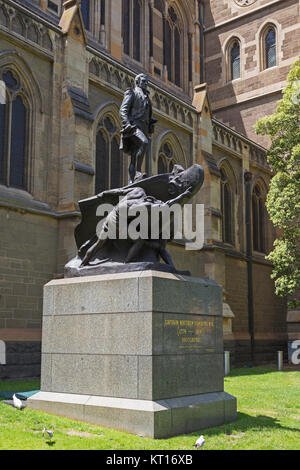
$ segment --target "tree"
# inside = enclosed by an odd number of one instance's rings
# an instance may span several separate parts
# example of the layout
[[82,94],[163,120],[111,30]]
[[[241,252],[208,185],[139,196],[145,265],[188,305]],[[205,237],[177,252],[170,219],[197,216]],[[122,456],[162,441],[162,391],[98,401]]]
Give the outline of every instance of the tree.
[[279,102],[277,110],[275,114],[260,119],[255,126],[256,133],[269,136],[271,140],[271,145],[267,155],[268,162],[274,175],[271,181],[266,203],[267,209],[274,226],[278,228],[279,236],[274,243],[274,249],[267,258],[272,261],[274,266],[272,277],[275,281],[276,295],[292,298],[289,302],[289,308],[295,308],[299,303],[293,296],[299,291],[300,283],[300,162],[300,59],[298,59],[291,68],[287,81],[287,85],[283,93],[283,98]]

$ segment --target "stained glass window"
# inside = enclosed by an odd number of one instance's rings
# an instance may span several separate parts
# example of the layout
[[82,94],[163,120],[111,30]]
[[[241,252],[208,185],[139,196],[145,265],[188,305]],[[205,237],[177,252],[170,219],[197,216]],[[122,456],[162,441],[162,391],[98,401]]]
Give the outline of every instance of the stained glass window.
[[101,25],[104,25],[105,23],[105,13],[106,7],[105,0],[101,0]]
[[223,242],[233,244],[233,232],[234,234],[233,227],[233,195],[232,190],[225,171],[221,169],[221,201],[222,223],[222,238]]
[[168,73],[168,80],[172,81],[172,32],[170,24],[167,20],[166,22],[165,37],[165,50],[166,58],[165,57]]
[[13,70],[0,70],[0,79],[6,84],[6,104],[0,105],[0,183],[4,185],[22,189],[27,189],[27,176],[28,134],[29,112],[28,106],[23,95],[19,94],[22,87],[22,82]]
[[276,66],[276,36],[275,32],[273,28],[270,28],[266,36],[265,40],[265,44],[266,64],[266,68],[270,68]]
[[202,1],[198,0],[198,11],[199,31],[199,43],[200,55],[200,83],[204,83],[204,34],[203,13],[203,6]]
[[252,220],[253,242],[253,249],[256,251],[263,252],[265,251],[264,240],[264,204],[261,192],[257,185],[254,189],[252,197]]
[[25,156],[26,134],[26,108],[21,97],[19,96],[12,102],[12,117],[11,140],[10,165],[10,170],[9,185],[14,187],[21,188],[25,188]]
[[141,61],[141,33],[142,11],[141,0],[122,0],[122,27],[123,49],[124,53],[132,57],[137,61]]
[[123,41],[124,53],[128,55],[129,55],[130,51],[130,0],[122,0],[122,31]]
[[165,64],[167,68],[168,74],[168,80],[174,83],[178,86],[181,86],[181,34],[178,17],[174,9],[171,7],[168,11],[168,18],[165,22],[164,47]]
[[234,80],[240,78],[240,46],[238,42],[235,42],[232,47],[230,53],[231,73],[231,80]]
[[180,71],[181,69],[181,62],[180,41],[180,33],[178,28],[176,26],[174,33],[174,56],[175,62],[174,60],[175,72],[175,84],[180,87],[181,79],[180,80],[181,75]]
[[140,43],[141,39],[140,36],[141,14],[141,10],[139,0],[134,0],[133,9],[133,58],[138,61],[140,61]]

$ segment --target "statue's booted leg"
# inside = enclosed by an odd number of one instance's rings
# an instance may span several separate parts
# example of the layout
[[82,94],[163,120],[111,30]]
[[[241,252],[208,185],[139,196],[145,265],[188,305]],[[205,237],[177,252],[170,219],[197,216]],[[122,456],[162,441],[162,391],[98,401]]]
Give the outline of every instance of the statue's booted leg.
[[141,170],[144,158],[148,145],[148,140],[147,138],[142,131],[138,130],[138,136],[140,141],[140,145],[137,154],[137,171],[140,172],[141,172]]
[[136,158],[137,152],[134,152],[131,156],[131,161],[129,167],[129,171],[130,183],[133,183],[134,181],[136,170]]

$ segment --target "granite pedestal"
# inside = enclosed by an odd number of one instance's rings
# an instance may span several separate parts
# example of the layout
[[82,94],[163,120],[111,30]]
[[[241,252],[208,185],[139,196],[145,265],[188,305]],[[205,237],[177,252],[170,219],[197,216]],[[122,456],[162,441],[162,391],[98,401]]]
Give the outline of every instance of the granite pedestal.
[[145,271],[56,280],[49,282],[44,288],[44,300],[42,350],[41,391],[28,400],[29,407],[72,418],[156,438],[163,438],[222,424],[236,419],[236,399],[223,391],[223,375],[222,294],[221,287],[213,281],[154,271]]

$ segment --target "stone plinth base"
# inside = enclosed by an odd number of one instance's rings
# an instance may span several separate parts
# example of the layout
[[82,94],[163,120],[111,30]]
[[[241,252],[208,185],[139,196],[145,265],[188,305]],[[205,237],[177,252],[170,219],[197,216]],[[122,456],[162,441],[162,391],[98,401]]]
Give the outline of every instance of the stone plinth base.
[[120,430],[154,438],[162,438],[195,431],[219,425],[236,419],[236,398],[224,392],[211,393],[157,401],[140,400],[69,394],[49,392],[39,392],[30,399],[30,408],[36,409],[77,420],[114,428]]
[[45,286],[43,320],[41,392],[28,400],[28,406],[71,417],[153,437],[166,437],[181,433],[189,432],[233,420],[236,416],[236,399],[224,393],[223,382],[222,290],[216,282],[169,273],[146,271],[138,272],[70,278],[52,281]]

